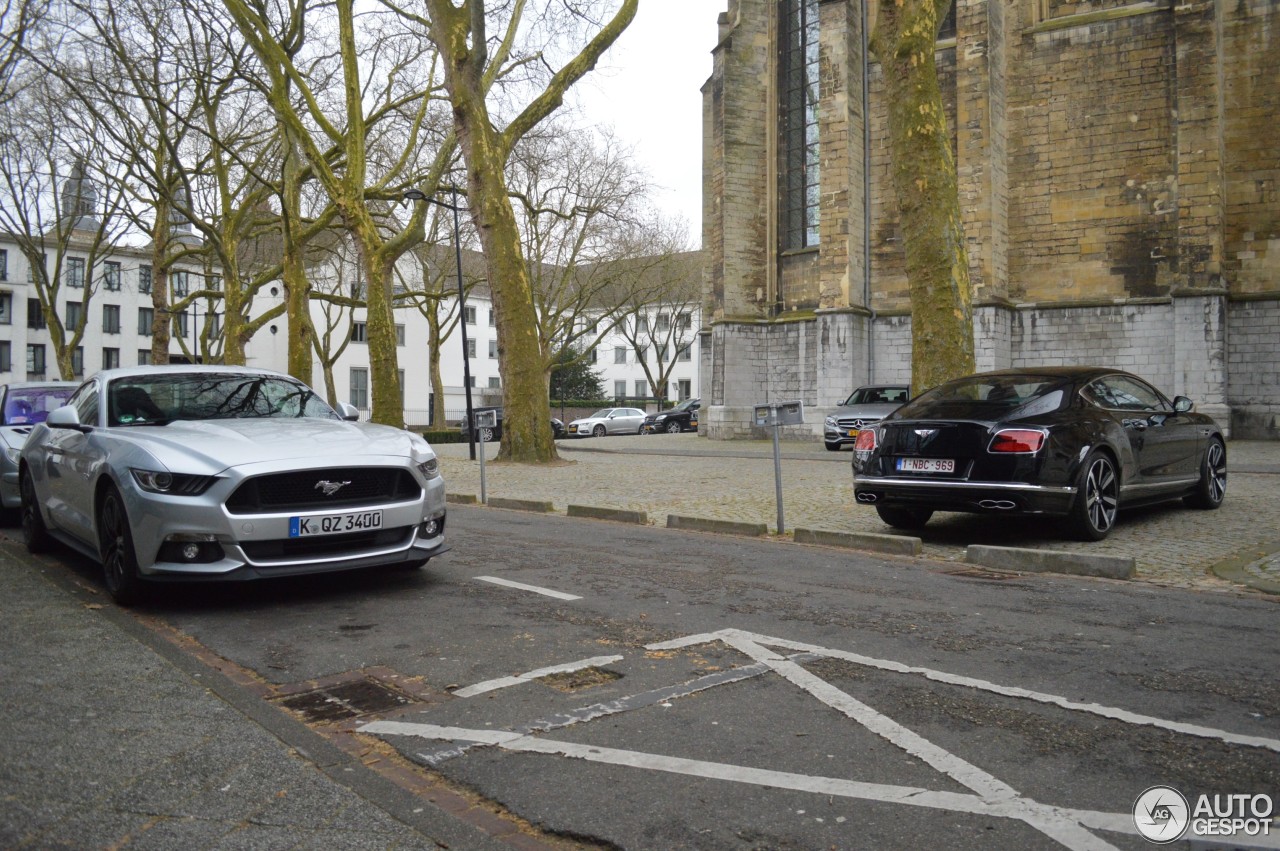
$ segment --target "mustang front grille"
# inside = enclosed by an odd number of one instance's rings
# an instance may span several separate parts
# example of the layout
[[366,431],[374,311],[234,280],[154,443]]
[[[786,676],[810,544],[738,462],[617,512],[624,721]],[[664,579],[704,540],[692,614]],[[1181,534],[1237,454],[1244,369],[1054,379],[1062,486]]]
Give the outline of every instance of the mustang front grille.
[[233,514],[245,514],[290,511],[314,511],[335,508],[346,509],[416,498],[421,494],[421,487],[407,470],[396,468],[329,468],[264,475],[244,481],[227,501],[227,510]]
[[349,555],[356,558],[364,551],[384,549],[407,543],[414,529],[410,526],[360,533],[252,542],[242,542],[241,547],[246,555],[254,562],[268,562],[301,558]]

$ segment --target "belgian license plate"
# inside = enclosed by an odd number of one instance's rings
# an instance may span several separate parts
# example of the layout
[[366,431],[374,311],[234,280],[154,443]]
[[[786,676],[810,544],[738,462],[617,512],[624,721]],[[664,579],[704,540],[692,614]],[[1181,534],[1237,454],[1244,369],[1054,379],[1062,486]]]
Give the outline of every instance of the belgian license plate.
[[904,472],[939,473],[952,473],[955,469],[955,459],[917,458],[904,458],[897,458],[896,470]]
[[382,527],[383,515],[382,510],[375,510],[290,518],[289,536],[293,538],[320,535],[340,534],[374,530]]

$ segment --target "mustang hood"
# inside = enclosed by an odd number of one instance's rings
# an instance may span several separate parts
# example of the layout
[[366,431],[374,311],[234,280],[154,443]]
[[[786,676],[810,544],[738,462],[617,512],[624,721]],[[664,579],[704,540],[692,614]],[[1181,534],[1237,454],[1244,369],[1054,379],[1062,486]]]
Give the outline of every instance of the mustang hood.
[[261,462],[307,459],[319,466],[358,466],[377,456],[415,456],[425,460],[434,455],[429,444],[419,436],[402,430],[380,425],[314,418],[266,419],[176,421],[164,426],[128,426],[119,429],[173,472],[214,474],[226,468]]

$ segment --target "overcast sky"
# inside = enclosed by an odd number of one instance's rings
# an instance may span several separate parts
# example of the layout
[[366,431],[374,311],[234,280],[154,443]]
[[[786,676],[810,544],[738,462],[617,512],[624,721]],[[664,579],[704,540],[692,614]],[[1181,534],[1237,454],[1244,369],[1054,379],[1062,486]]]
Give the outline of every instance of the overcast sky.
[[691,243],[695,248],[701,244],[701,190],[702,100],[700,90],[712,70],[711,52],[716,43],[718,15],[727,9],[727,0],[641,0],[635,19],[591,74],[576,86],[577,98],[587,120],[613,126],[618,137],[634,147],[637,161],[654,182],[654,202],[664,212],[682,217],[688,224]]

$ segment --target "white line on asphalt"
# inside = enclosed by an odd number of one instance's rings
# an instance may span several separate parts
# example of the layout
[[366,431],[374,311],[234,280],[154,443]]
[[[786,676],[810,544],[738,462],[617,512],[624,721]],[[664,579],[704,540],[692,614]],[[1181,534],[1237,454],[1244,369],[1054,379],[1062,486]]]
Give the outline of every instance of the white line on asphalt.
[[646,645],[646,649],[654,650],[675,649],[713,642],[736,636],[763,645],[839,659],[891,672],[921,675],[930,680],[1058,706],[1068,710],[1084,712],[1132,724],[1155,727],[1173,732],[1280,752],[1280,740],[1234,733],[1218,729],[1169,720],[1093,703],[1081,703],[1059,696],[1016,687],[1005,686],[978,679],[822,647],[733,629],[729,629]]
[[587,668],[621,661],[624,657],[620,655],[594,657],[578,661],[545,667],[517,675],[499,678],[475,684],[471,686],[453,691],[452,694],[459,697],[469,697],[531,681],[543,677],[559,673],[573,672]]
[[[807,775],[551,740],[507,732],[377,720],[361,727],[360,732],[377,734],[414,736],[434,740],[475,742],[497,746],[510,751],[558,755],[601,763],[824,795],[910,805],[971,814],[1027,820],[1028,816],[1067,822],[1095,829],[1138,835],[1131,815],[1054,807],[1025,799],[986,799],[977,795],[929,790],[923,788],[861,782],[839,778]],[[1109,844],[1089,834],[1093,842],[1086,846],[1074,844],[1070,847],[1112,848]]]
[[498,585],[531,592],[536,593],[554,598],[568,601],[582,599],[580,596],[573,595],[540,587],[489,576],[477,576],[476,580],[487,582]]

